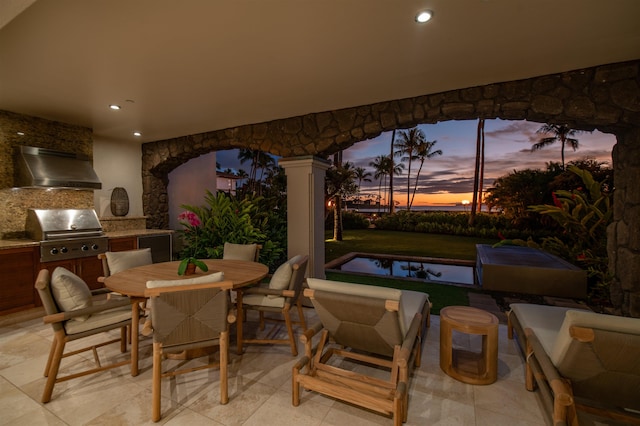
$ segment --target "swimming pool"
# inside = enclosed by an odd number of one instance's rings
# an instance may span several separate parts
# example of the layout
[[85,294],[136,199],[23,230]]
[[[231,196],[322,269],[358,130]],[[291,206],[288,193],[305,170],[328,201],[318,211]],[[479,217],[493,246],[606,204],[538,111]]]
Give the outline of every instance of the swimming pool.
[[460,260],[403,256],[382,255],[366,253],[350,253],[327,264],[326,269],[336,271],[403,278],[436,283],[459,285],[475,285],[474,276],[474,262]]

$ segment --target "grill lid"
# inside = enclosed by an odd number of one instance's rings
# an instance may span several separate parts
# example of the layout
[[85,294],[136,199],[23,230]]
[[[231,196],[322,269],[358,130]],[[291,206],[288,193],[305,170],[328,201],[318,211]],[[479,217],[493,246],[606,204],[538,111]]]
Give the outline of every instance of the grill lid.
[[54,239],[99,236],[103,235],[102,228],[96,213],[94,209],[29,209],[27,212],[26,231],[30,238],[41,241]]

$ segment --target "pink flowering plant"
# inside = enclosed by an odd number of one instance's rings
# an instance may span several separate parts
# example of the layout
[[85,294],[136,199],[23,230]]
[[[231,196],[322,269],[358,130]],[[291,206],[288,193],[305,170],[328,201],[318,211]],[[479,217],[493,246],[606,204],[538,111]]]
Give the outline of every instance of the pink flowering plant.
[[201,224],[202,224],[200,219],[196,213],[190,211],[186,211],[181,213],[178,217],[180,224],[184,226],[183,235],[189,246],[183,254],[186,254],[179,264],[178,275],[184,275],[189,264],[193,264],[197,267],[206,272],[208,269],[207,265],[202,261],[198,259],[199,253],[198,242]]

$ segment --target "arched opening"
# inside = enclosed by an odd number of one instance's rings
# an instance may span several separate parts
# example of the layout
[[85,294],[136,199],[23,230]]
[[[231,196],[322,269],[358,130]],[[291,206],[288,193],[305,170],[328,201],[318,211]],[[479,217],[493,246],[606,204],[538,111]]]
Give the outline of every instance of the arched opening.
[[596,129],[616,136],[617,143],[612,153],[616,185],[614,201],[614,221],[608,229],[609,262],[616,281],[612,288],[612,301],[624,315],[640,316],[640,207],[640,191],[637,183],[640,179],[640,61],[623,62],[523,80],[499,83],[313,114],[144,144],[143,148],[143,204],[148,226],[152,228],[166,227],[168,223],[167,194],[167,173],[189,159],[211,151],[240,147],[256,149],[286,158],[330,154],[379,135],[385,131],[450,120],[502,119],[564,124],[575,129],[590,131]]

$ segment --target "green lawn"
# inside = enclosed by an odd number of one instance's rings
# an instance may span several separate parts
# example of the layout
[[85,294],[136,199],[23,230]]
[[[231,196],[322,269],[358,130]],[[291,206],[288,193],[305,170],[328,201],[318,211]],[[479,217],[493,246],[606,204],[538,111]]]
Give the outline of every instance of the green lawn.
[[[467,260],[475,260],[476,253],[475,244],[495,244],[497,240],[482,239],[478,238],[431,234],[373,230],[345,230],[343,241],[339,242],[332,240],[332,232],[326,232],[325,251],[326,263],[350,252],[407,255],[425,257],[434,257]],[[412,290],[428,293],[433,304],[432,314],[438,315],[441,308],[453,305],[468,305],[468,291],[476,291],[462,287],[402,279],[393,279],[388,277],[366,276],[354,274],[333,272],[327,272],[327,279],[348,282]]]
[[325,262],[329,262],[350,252],[357,252],[404,255],[469,260],[475,260],[475,244],[495,244],[498,240],[435,234],[416,233],[395,231],[384,231],[372,229],[364,230],[344,230],[343,241],[339,242],[333,240],[332,231],[325,232]]

